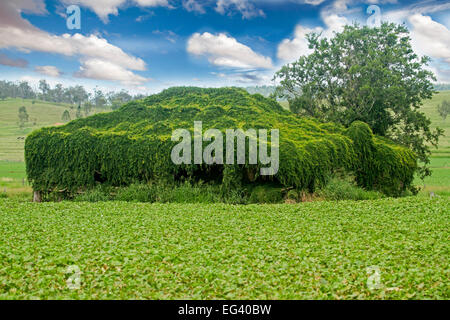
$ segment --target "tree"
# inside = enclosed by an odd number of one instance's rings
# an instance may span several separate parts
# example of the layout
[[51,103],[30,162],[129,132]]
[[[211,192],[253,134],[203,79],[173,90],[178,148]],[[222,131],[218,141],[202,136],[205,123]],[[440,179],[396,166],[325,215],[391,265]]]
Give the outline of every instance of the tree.
[[21,129],[23,129],[25,125],[29,120],[29,116],[25,107],[23,106],[19,108],[19,115],[18,113],[19,121],[19,125]]
[[80,104],[88,100],[89,99],[89,95],[86,91],[83,86],[79,86],[80,85],[70,88],[72,93],[73,100],[74,101],[70,103],[76,103]]
[[112,109],[112,110],[116,110],[118,109],[124,104],[133,100],[133,98],[126,90],[122,90],[122,91],[118,93],[114,92],[110,92],[108,95],[108,102]]
[[444,119],[442,120],[446,120],[447,115],[450,114],[450,101],[445,100],[445,101],[442,102],[442,104],[438,105],[438,111],[439,115]]
[[35,97],[35,94],[33,90],[28,83],[29,82],[23,81],[21,82],[20,82],[18,86],[19,96],[20,97],[24,99],[31,99]]
[[93,101],[96,107],[99,108],[103,108],[107,103],[105,96],[101,90],[97,88],[95,88],[94,91],[94,96]]
[[375,134],[389,138],[408,147],[415,152],[423,165],[420,169],[421,177],[432,174],[427,166],[431,152],[429,145],[436,146],[443,131],[439,128],[433,131],[430,127],[431,121],[419,110],[425,99],[430,99],[435,92],[433,88],[434,74],[426,69],[430,59],[426,57],[420,57],[413,51],[408,29],[403,25],[384,23],[379,27],[373,28],[359,25],[345,26],[344,30],[330,39],[322,38],[320,34],[314,33],[308,35],[309,47],[313,52],[307,56],[301,56],[298,61],[285,66],[275,74],[274,80],[279,80],[281,84],[277,87],[274,97],[288,99],[290,103],[292,111],[300,115],[316,117],[324,121],[333,121],[348,127],[355,121],[362,121],[368,124]]
[[68,110],[65,110],[62,115],[62,121],[67,122],[69,122],[71,119],[70,114]]
[[88,101],[84,103],[83,107],[85,115],[85,116],[89,116],[89,115],[93,109],[94,107],[91,102]]
[[78,105],[76,112],[76,115],[75,115],[77,119],[83,118],[82,109],[81,110],[81,105]]
[[52,101],[60,103],[65,101],[65,90],[62,85],[63,84],[57,84],[53,90],[51,90],[52,94]]
[[45,101],[48,101],[50,97],[50,93],[51,89],[49,85],[46,81],[47,80],[40,80],[39,82],[40,98]]

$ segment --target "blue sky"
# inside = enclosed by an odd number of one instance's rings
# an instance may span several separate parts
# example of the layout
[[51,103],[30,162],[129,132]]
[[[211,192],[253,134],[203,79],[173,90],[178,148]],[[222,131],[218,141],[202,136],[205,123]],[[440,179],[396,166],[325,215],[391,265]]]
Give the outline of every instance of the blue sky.
[[[326,1],[320,0],[105,0],[3,0],[0,5],[0,78],[15,81],[26,80],[36,85],[39,79],[47,79],[51,84],[62,83],[66,85],[81,84],[92,90],[96,85],[105,90],[119,90],[123,88],[135,93],[152,93],[171,86],[180,85],[211,86],[245,86],[271,84],[272,75],[282,66],[309,52],[306,44],[305,35],[312,31],[322,32],[324,36],[330,36],[344,25],[356,21],[365,25],[370,16],[367,12],[368,6],[377,5],[383,20],[406,24],[410,28],[414,47],[419,54],[430,56],[433,60],[431,68],[437,75],[440,82],[450,82],[450,5],[449,1],[343,0]],[[66,8],[74,4],[81,8],[81,30],[68,30]]]

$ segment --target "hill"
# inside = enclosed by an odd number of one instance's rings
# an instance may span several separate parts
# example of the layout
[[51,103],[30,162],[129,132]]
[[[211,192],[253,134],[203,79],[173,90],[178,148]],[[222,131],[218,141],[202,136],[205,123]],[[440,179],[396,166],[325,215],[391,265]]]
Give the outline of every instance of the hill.
[[[24,147],[24,139],[20,139],[27,136],[32,131],[45,126],[50,126],[62,122],[61,118],[64,110],[69,110],[72,119],[75,118],[75,111],[70,109],[70,106],[66,104],[58,104],[40,101],[36,101],[29,99],[7,99],[5,100],[0,100],[0,161],[24,161],[24,157],[23,153]],[[21,106],[25,106],[31,120],[21,129],[18,124],[18,111]]]

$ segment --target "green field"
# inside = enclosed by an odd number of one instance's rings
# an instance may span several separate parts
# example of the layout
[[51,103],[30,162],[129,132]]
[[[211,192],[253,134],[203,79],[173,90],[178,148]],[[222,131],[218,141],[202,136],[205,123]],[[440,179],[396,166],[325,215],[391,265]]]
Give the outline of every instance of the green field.
[[[7,99],[0,102],[0,161],[24,161],[24,156],[23,152],[24,144],[24,140],[17,140],[21,137],[24,137],[32,131],[41,127],[54,125],[56,123],[61,123],[62,114],[66,109],[70,111],[73,120],[75,116],[75,111],[70,109],[68,105],[37,101],[33,105],[32,100],[16,99]],[[18,124],[18,111],[21,106],[25,106],[29,115],[31,121],[22,130]]]
[[[23,199],[27,193],[31,199],[31,188],[27,185],[24,158],[24,140],[18,138],[24,138],[34,130],[47,126],[51,126],[62,123],[61,117],[64,111],[68,110],[72,119],[75,119],[76,110],[69,105],[40,101],[36,101],[33,105],[33,100],[21,99],[8,99],[0,101],[0,194],[6,190],[9,195],[13,197],[19,196]],[[21,106],[25,106],[29,115],[30,120],[22,130],[18,124],[18,111]]]
[[[411,197],[396,200],[388,199],[365,202],[317,202],[298,205],[262,205],[234,206],[218,204],[211,205],[137,204],[118,202],[96,203],[72,203],[68,202],[36,204],[0,199],[0,299],[278,299],[449,299],[449,228],[450,203],[444,198],[429,200]],[[79,287],[74,286],[74,270],[78,271]]]
[[[72,106],[65,104],[51,103],[53,102],[36,101],[33,105],[33,100],[21,99],[7,99],[0,102],[0,161],[5,161],[24,162],[24,141],[17,138],[25,137],[34,130],[43,127],[63,123],[61,119],[64,111],[68,110],[72,119],[75,119],[76,109]],[[30,120],[26,126],[22,129],[18,126],[18,111],[21,106],[25,106],[29,115]]]

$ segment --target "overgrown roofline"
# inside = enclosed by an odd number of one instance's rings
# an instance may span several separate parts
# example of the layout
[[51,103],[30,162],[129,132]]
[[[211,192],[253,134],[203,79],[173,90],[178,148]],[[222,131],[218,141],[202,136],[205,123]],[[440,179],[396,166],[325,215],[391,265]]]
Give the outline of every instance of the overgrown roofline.
[[331,174],[337,170],[342,169],[354,172],[360,185],[367,189],[376,189],[395,195],[410,187],[417,167],[415,154],[409,150],[374,136],[366,124],[357,121],[348,129],[332,123],[321,123],[311,118],[299,118],[284,109],[276,102],[257,94],[251,95],[241,88],[212,88],[176,87],[126,105],[117,111],[73,121],[62,127],[41,129],[32,133],[26,140],[25,151],[28,178],[35,189],[44,193],[59,189],[69,193],[94,187],[98,183],[116,186],[125,186],[135,182],[149,182],[158,179],[174,180],[182,176],[194,177],[208,177],[213,169],[219,172],[224,189],[235,188],[244,183],[265,182],[257,174],[249,180],[249,172],[256,172],[262,165],[229,165],[209,167],[204,165],[175,165],[169,158],[175,143],[170,140],[174,130],[182,128],[193,130],[193,121],[202,121],[204,130],[214,128],[223,132],[227,129],[280,129],[280,169],[272,180],[284,186],[312,190],[326,183]]

